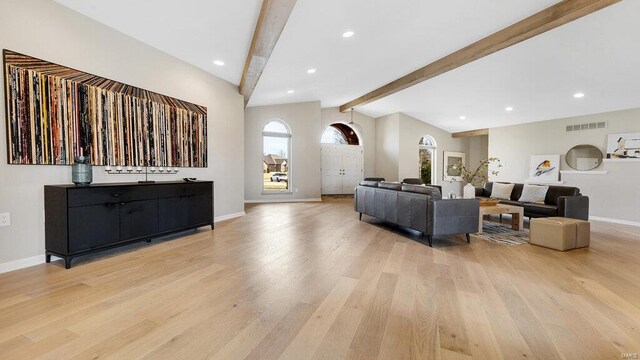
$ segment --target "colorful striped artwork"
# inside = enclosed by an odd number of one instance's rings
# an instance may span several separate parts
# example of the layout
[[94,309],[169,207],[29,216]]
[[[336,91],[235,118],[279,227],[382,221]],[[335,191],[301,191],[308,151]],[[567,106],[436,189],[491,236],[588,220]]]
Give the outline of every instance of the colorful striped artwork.
[[201,106],[93,75],[7,50],[3,50],[4,63],[8,152],[8,164],[72,164],[76,155],[89,156],[93,165],[207,167],[207,108]]

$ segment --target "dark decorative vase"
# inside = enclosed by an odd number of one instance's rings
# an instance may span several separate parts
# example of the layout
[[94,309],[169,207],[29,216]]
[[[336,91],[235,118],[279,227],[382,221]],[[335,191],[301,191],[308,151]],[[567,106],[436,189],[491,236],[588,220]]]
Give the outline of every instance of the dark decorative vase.
[[89,162],[88,158],[84,156],[78,156],[75,158],[75,162],[72,166],[72,179],[73,183],[77,186],[85,186],[89,185],[92,181],[92,166]]

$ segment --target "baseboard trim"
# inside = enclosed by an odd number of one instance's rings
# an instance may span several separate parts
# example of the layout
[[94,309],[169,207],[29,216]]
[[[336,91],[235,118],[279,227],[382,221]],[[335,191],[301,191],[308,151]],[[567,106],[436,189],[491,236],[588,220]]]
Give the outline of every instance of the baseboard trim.
[[307,198],[305,199],[271,199],[249,200],[245,200],[245,203],[251,204],[252,203],[286,203],[307,202],[322,202],[322,198]]
[[235,213],[219,216],[214,218],[214,221],[215,223],[223,221],[228,220],[239,217],[245,216],[247,214],[243,211]]
[[633,226],[640,227],[640,222],[629,221],[627,220],[614,219],[602,217],[593,216],[589,216],[589,219],[592,220],[600,221],[619,224]]
[[45,263],[45,258],[44,253],[43,255],[39,255],[8,262],[4,263],[0,263],[0,273],[4,273],[25,268]]

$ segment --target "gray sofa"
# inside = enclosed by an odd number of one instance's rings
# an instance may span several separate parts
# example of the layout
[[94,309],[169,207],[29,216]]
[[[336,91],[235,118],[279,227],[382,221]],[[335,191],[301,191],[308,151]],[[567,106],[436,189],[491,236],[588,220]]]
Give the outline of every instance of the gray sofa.
[[468,234],[478,232],[479,210],[479,201],[475,199],[441,199],[441,188],[437,186],[425,186],[408,184],[388,183],[374,180],[365,180],[356,188],[354,201],[355,209],[362,220],[362,214],[372,216],[390,223],[422,232],[428,239],[429,246],[432,246],[432,237],[442,235],[466,234],[467,242],[471,241]]
[[[524,184],[514,183],[514,187],[509,200],[500,200],[500,203],[521,206],[524,208],[524,216],[529,218],[550,217],[561,217],[574,218],[588,221],[589,213],[589,198],[581,194],[579,188],[566,186],[558,186],[550,185],[545,198],[544,204],[532,203],[523,203],[518,201],[522,193]],[[476,198],[481,199],[490,198],[493,186],[493,182],[487,182],[483,188],[476,188]]]

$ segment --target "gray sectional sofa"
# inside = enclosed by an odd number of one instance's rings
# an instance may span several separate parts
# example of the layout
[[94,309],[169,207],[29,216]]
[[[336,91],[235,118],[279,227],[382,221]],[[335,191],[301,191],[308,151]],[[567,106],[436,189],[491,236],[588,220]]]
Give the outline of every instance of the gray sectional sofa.
[[468,234],[477,232],[479,217],[479,201],[475,199],[442,199],[440,187],[397,183],[389,183],[375,179],[366,179],[356,188],[354,201],[355,209],[362,220],[362,214],[372,216],[390,223],[422,232],[428,239],[429,246],[432,246],[432,237],[442,235],[466,234],[467,242],[471,241]]
[[[521,206],[524,208],[524,216],[529,218],[548,217],[563,217],[579,219],[588,221],[589,215],[589,198],[581,194],[579,188],[574,187],[550,185],[545,198],[544,204],[532,203],[524,203],[519,201],[523,188],[524,184],[515,183],[509,200],[500,200],[500,203]],[[493,186],[493,182],[487,182],[483,188],[476,188],[476,198],[481,199],[490,198]]]

